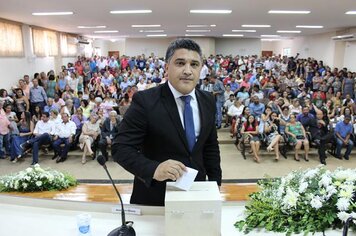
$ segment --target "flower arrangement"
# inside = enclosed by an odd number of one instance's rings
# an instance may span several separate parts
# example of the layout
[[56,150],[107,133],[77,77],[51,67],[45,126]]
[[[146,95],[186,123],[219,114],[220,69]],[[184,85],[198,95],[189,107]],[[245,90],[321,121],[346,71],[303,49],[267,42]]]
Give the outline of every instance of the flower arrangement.
[[76,186],[77,182],[75,178],[69,174],[65,174],[55,170],[49,168],[45,169],[42,168],[37,164],[32,167],[30,167],[23,171],[13,174],[0,177],[0,192],[9,192],[13,191],[26,192],[47,191],[56,190],[63,190],[68,188],[71,186]]
[[[303,233],[305,234],[319,232],[323,232],[327,229],[332,228],[342,228],[344,222],[350,217],[356,218],[355,189],[356,191],[356,169],[345,169],[339,168],[332,172],[320,166],[312,169],[294,171],[284,177],[277,179],[269,179],[263,180],[258,183],[260,187],[261,191],[254,193],[250,195],[251,200],[245,208],[245,219],[235,223],[235,227],[244,232],[248,233],[256,228],[264,228],[268,231],[283,232],[287,235],[294,233]],[[356,230],[354,223],[351,230]]]

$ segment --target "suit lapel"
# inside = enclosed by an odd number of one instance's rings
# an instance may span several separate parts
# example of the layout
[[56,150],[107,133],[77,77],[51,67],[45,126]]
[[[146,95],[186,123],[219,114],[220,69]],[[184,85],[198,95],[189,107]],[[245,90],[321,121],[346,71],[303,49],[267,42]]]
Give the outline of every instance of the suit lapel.
[[162,91],[162,98],[163,96],[162,102],[169,115],[169,116],[177,131],[181,140],[184,144],[187,151],[189,152],[188,144],[186,139],[185,132],[182,125],[176,103],[174,99],[174,97],[169,88],[168,83],[167,81],[163,86]]

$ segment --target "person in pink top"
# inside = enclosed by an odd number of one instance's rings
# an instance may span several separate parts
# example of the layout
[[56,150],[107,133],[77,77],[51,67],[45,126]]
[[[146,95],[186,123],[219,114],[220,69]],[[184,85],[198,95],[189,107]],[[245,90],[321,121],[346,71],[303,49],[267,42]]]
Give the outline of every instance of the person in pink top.
[[4,103],[0,102],[0,107],[2,112],[0,112],[0,159],[4,159],[5,157],[5,153],[3,150],[4,143],[7,139],[7,135],[8,135],[10,131],[9,126],[10,126],[10,122],[4,112],[2,108],[3,104]]

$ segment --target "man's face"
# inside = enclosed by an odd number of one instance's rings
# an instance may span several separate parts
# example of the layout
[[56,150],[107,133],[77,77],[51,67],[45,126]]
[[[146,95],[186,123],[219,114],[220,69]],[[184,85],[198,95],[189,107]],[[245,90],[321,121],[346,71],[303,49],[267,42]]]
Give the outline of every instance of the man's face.
[[303,107],[303,113],[304,115],[308,115],[309,111],[309,108],[305,107],[304,109]]
[[166,65],[166,70],[168,74],[168,79],[174,88],[178,91],[183,94],[187,94],[191,92],[195,87],[199,79],[200,73],[202,66],[201,59],[199,55],[196,51],[193,51],[185,49],[179,49],[174,52],[174,54]]
[[47,122],[49,120],[49,116],[48,118],[45,114],[42,114],[41,118],[43,122]]
[[63,122],[66,122],[64,123],[68,122],[68,116],[65,112],[64,114],[63,112],[62,117]]
[[33,82],[33,86],[37,86],[38,84],[38,80],[37,79],[33,79],[32,84]]
[[259,104],[259,99],[256,97],[253,98],[254,102],[253,100],[254,104]]
[[350,119],[349,118],[345,118],[344,121],[345,124],[349,124],[350,123]]

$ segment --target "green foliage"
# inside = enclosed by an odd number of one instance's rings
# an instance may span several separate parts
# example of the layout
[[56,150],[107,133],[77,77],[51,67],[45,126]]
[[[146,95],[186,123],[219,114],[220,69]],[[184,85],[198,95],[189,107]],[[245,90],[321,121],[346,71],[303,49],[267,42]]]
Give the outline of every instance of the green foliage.
[[77,180],[71,175],[67,173],[62,173],[58,171],[50,169],[43,169],[37,164],[36,166],[30,167],[23,171],[13,174],[1,177],[0,178],[0,192],[9,192],[13,191],[24,192],[50,191],[64,190],[72,186],[77,186]]
[[[248,233],[256,229],[263,229],[270,231],[284,233],[287,235],[294,233],[302,233],[306,235],[310,233],[323,232],[330,228],[341,228],[345,220],[351,216],[356,217],[355,191],[356,175],[356,170],[349,170],[337,169],[333,173],[321,167],[304,171],[296,171],[280,179],[266,179],[259,182],[261,191],[250,194],[250,200],[245,208],[245,215],[243,220],[238,221],[233,225],[239,230]],[[354,224],[351,229],[355,230]]]

